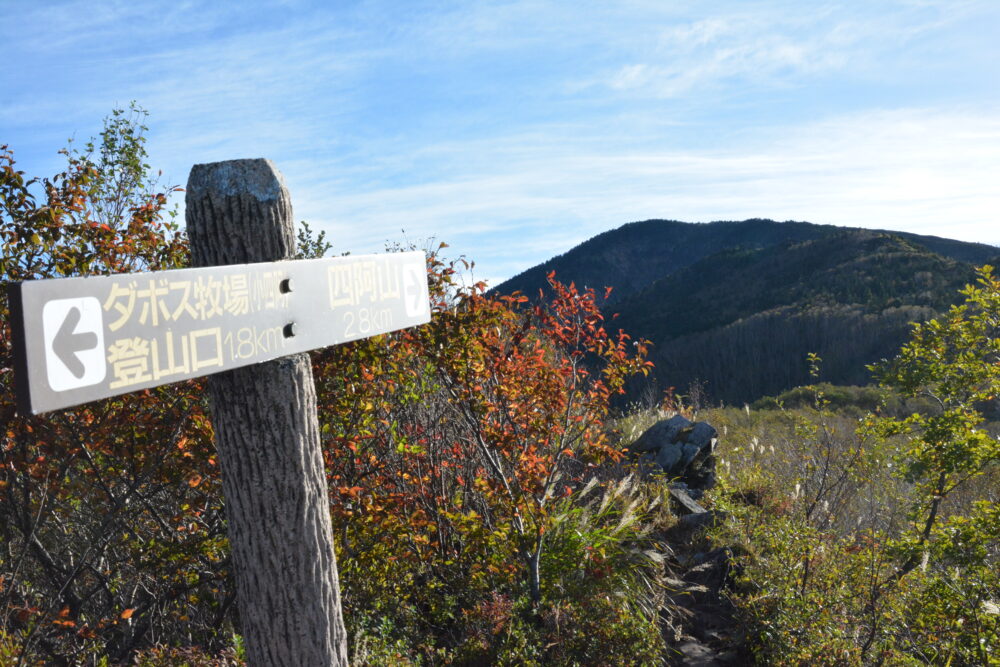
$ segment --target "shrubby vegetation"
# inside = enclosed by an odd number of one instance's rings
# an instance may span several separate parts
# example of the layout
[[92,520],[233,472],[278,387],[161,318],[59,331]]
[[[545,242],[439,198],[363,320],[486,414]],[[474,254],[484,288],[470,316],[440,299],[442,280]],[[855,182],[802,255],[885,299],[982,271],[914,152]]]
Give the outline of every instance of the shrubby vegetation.
[[[142,392],[36,418],[14,414],[10,322],[5,297],[0,306],[3,334],[0,349],[0,443],[0,532],[0,662],[45,663],[84,663],[101,654],[114,662],[154,643],[194,643],[221,649],[232,633],[224,521],[209,424],[199,383],[188,383]],[[177,268],[187,263],[187,247],[165,205],[172,188],[159,186],[145,165],[143,110],[117,110],[106,121],[101,136],[81,149],[65,150],[66,169],[49,180],[25,179],[7,146],[0,149],[0,232],[3,282],[80,275]]]
[[[764,664],[929,664],[986,665],[1000,662],[1000,427],[985,421],[981,411],[995,401],[1000,383],[1000,283],[988,266],[980,271],[978,283],[963,290],[966,302],[950,309],[945,316],[914,327],[912,338],[895,358],[872,367],[884,385],[903,397],[922,398],[924,409],[904,417],[871,413],[860,421],[833,410],[824,385],[809,386],[813,406],[759,410],[717,409],[708,417],[725,430],[724,485],[716,500],[731,516],[714,538],[739,545],[741,572],[734,597],[744,613],[757,657]],[[818,373],[818,357],[813,356],[814,373]]]
[[334,500],[334,526],[338,535],[347,621],[366,660],[378,662],[377,655],[477,664],[570,664],[628,651],[638,661],[653,664],[662,650],[654,601],[648,598],[658,576],[658,546],[651,534],[661,497],[645,498],[632,483],[599,482],[599,472],[620,457],[604,426],[610,396],[619,391],[627,377],[646,368],[643,345],[606,333],[592,290],[582,294],[551,279],[552,297],[545,307],[526,307],[524,296],[492,297],[484,294],[485,285],[459,286],[455,267],[431,255],[430,272],[435,315],[430,325],[321,351],[316,360],[320,408]]
[[860,418],[872,413],[876,413],[898,417],[904,417],[916,413],[929,414],[937,407],[933,400],[926,396],[907,397],[890,387],[870,385],[861,386],[851,385],[836,385],[826,382],[821,382],[816,384],[797,387],[773,397],[767,396],[752,402],[749,407],[754,410],[799,409],[815,408],[817,395],[821,395],[823,404],[826,409],[839,415]]

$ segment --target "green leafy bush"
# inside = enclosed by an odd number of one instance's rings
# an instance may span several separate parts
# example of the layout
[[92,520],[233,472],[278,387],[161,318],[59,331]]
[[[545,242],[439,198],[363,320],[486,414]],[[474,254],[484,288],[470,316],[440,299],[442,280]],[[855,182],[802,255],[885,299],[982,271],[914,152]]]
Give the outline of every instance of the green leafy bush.
[[903,417],[869,415],[853,428],[851,419],[833,413],[824,386],[812,385],[813,406],[793,409],[757,411],[718,410],[710,416],[727,432],[720,499],[731,517],[714,537],[740,544],[746,554],[735,598],[744,615],[758,659],[765,664],[929,664],[986,665],[1000,662],[1000,530],[996,489],[1000,487],[1000,441],[988,432],[978,407],[994,398],[1000,385],[1000,285],[988,266],[980,271],[979,284],[965,288],[966,303],[952,308],[944,318],[915,326],[911,340],[896,357],[873,368],[882,382],[905,398],[920,397],[937,407]]

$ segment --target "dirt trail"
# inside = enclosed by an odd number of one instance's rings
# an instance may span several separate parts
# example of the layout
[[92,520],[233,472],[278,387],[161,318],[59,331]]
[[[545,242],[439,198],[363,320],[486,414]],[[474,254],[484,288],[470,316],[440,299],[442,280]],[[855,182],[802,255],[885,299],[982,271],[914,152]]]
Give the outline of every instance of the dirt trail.
[[675,551],[666,564],[668,572],[667,584],[671,590],[666,611],[661,619],[664,634],[673,653],[668,658],[668,665],[694,667],[734,667],[752,664],[736,615],[736,610],[725,593],[733,575],[733,554],[729,548],[710,548],[703,537],[704,527],[714,519],[713,512],[703,512],[684,515],[666,537]]

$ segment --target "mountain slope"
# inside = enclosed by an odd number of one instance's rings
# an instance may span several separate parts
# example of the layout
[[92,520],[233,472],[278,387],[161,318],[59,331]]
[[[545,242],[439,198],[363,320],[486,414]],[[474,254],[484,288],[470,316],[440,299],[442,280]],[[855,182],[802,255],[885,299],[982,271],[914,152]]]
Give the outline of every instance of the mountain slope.
[[730,403],[750,400],[808,382],[807,353],[816,351],[823,359],[824,378],[835,383],[862,384],[868,380],[865,365],[894,353],[907,336],[911,321],[932,316],[960,298],[956,291],[974,278],[972,265],[944,257],[906,239],[865,231],[846,231],[815,240],[752,250],[728,250],[704,259],[661,280],[613,306],[620,315],[614,326],[655,342],[653,356],[659,385],[684,388],[701,381],[710,397]]
[[[955,300],[955,291],[972,277],[971,265],[947,258],[901,238],[864,230],[851,230],[800,243],[786,243],[759,249],[730,248],[705,258],[651,284],[616,304],[612,310],[619,313],[621,326],[646,338],[661,338],[702,331],[781,306],[796,305],[802,307],[853,303],[872,311],[905,304],[942,309]],[[674,318],[664,311],[664,305],[686,314],[683,318]]]
[[[561,281],[601,289],[607,286],[615,288],[607,303],[615,303],[661,279],[708,256],[730,248],[761,248],[785,243],[811,240],[854,229],[803,222],[777,222],[765,219],[752,219],[741,221],[723,221],[708,223],[689,223],[661,220],[634,222],[598,235],[564,253],[525,271],[495,287],[497,293],[522,292],[532,297],[546,286],[546,275],[553,270]],[[980,264],[999,253],[994,246],[905,233],[893,233],[938,253],[960,261]]]
[[[684,393],[692,383],[702,386],[711,400],[738,403],[807,383],[806,353],[817,352],[823,359],[824,380],[861,385],[869,379],[864,365],[893,354],[907,337],[911,321],[927,319],[960,299],[957,290],[973,278],[973,268],[1000,255],[996,247],[925,236],[791,222],[749,221],[697,224],[663,221],[632,223],[598,236],[499,285],[497,292],[520,290],[532,297],[546,284],[545,277],[553,269],[560,280],[598,288],[608,285],[616,289],[604,306],[606,315],[620,314],[611,326],[654,342],[655,392],[672,385]],[[651,388],[635,386],[633,398]]]
[[649,220],[641,222],[634,222],[596,236],[568,251],[509,279],[495,288],[498,293],[508,293],[518,290],[532,297],[546,285],[546,275],[553,270],[563,282],[600,289],[607,286],[615,288],[608,302],[613,303],[645,287],[659,279],[723,249],[736,246],[762,247],[786,241],[813,239],[829,233],[837,228],[806,223],[779,223],[768,220],[753,220],[699,224],[660,220]]

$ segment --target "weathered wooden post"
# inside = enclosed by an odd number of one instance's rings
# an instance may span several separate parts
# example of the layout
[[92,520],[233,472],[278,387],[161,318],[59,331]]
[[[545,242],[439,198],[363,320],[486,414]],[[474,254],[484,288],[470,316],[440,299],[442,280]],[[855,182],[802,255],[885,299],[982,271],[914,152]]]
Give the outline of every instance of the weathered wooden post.
[[[210,404],[222,474],[242,633],[251,665],[325,666],[347,664],[346,634],[343,622],[329,512],[327,487],[320,445],[314,384],[308,354],[302,353],[221,373],[209,377]],[[259,159],[196,165],[191,169],[186,196],[187,225],[194,266],[210,266],[277,261],[294,258],[295,240],[291,202],[281,176],[269,160]]]

